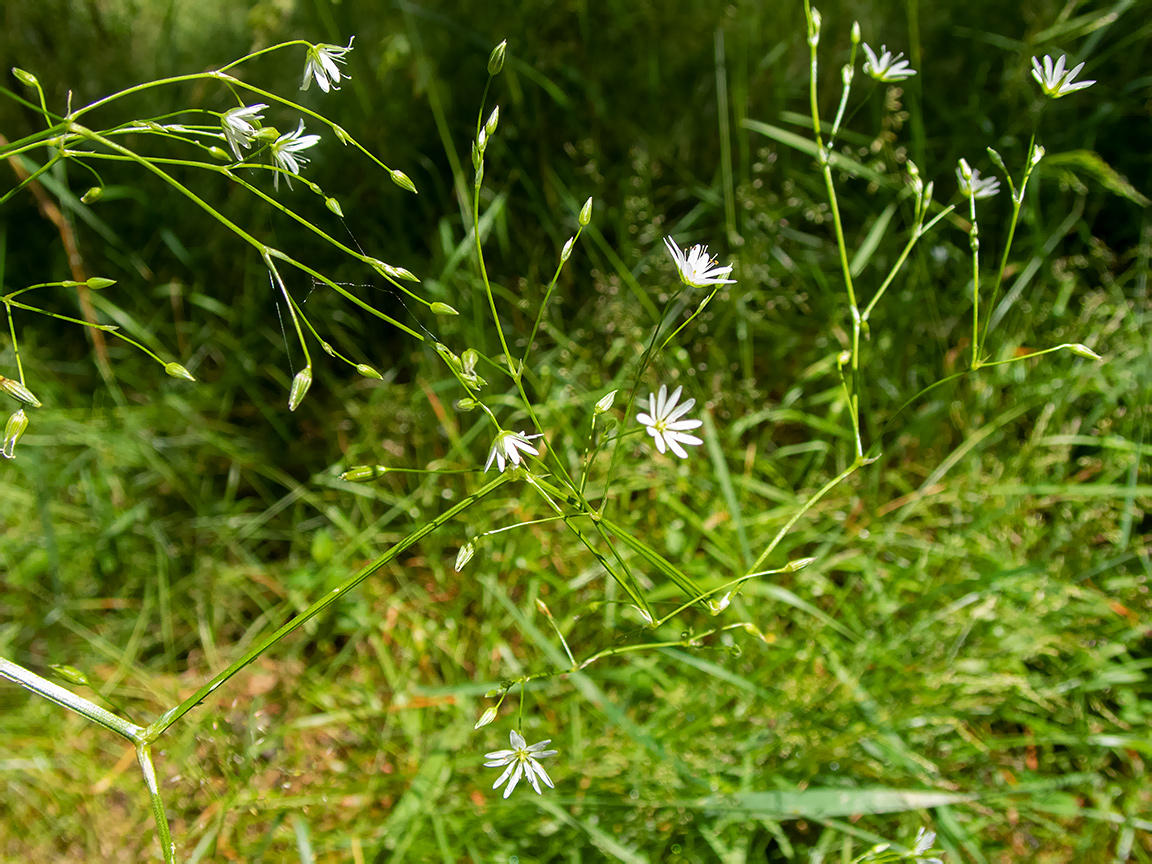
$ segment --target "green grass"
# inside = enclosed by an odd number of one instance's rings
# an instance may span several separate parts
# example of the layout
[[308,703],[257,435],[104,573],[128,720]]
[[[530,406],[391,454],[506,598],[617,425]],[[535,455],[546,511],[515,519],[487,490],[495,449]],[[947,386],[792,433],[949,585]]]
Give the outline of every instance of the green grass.
[[[994,145],[1019,175],[1036,98],[1027,63],[1032,53],[1083,52],[1096,88],[1050,105],[1039,130],[1050,157],[1033,178],[1009,261],[1006,304],[986,348],[998,360],[1063,342],[1085,342],[1107,359],[1101,365],[1063,353],[959,377],[896,416],[908,396],[967,365],[971,327],[967,235],[946,223],[920,244],[874,314],[863,352],[862,438],[883,454],[813,506],[764,566],[813,556],[808,568],[749,581],[721,618],[691,610],[651,635],[597,560],[556,520],[486,536],[462,573],[452,568],[459,546],[482,532],[551,515],[527,483],[493,496],[407,550],[204,700],[161,738],[153,755],[182,861],[849,861],[880,840],[909,844],[921,824],[936,830],[947,861],[1151,861],[1148,517],[1147,213],[1092,159],[1059,155],[1090,150],[1148,194],[1141,45],[1150,36],[1146,2],[1125,5],[1115,20],[1054,4],[933,4],[825,5],[820,104],[831,114],[853,14],[868,41],[907,51],[920,73],[887,111],[882,87],[856,110],[842,141],[882,182],[836,176],[850,249],[864,248],[879,217],[890,230],[858,263],[857,290],[865,304],[903,247],[910,209],[890,181],[905,149],[951,201],[957,157],[990,171],[983,147]],[[488,49],[507,36],[510,61],[492,90],[502,117],[487,159],[485,256],[503,318],[523,340],[584,198],[595,197],[595,214],[560,279],[526,378],[551,446],[571,471],[582,457],[592,405],[613,387],[626,399],[636,358],[675,281],[660,238],[709,243],[740,281],[719,294],[639,388],[675,377],[697,401],[706,443],[683,462],[628,456],[607,515],[708,589],[740,576],[810,495],[853,462],[853,435],[835,359],[852,337],[822,181],[811,157],[761,126],[808,137],[802,5],[576,6],[528,12],[516,3],[439,10],[347,1],[283,17],[263,3],[219,27],[155,3],[134,37],[131,18],[64,4],[13,3],[4,47],[61,104],[69,86],[85,101],[143,78],[219,66],[251,47],[296,37],[356,44],[344,90],[318,106],[419,184],[420,197],[405,196],[377,169],[327,140],[307,174],[341,201],[349,228],[366,250],[418,273],[424,295],[456,306],[459,318],[422,317],[262,205],[211,187],[225,213],[283,248],[306,250],[318,267],[406,324],[418,321],[452,348],[500,356],[453,183],[453,162],[466,164]],[[66,686],[145,725],[392,545],[484,484],[477,475],[393,475],[355,486],[336,479],[350,465],[477,467],[492,438],[483,415],[452,409],[464,392],[432,351],[299,279],[290,286],[338,351],[385,374],[367,381],[316,351],[316,383],[297,413],[285,409],[300,350],[285,340],[260,259],[140,175],[108,169],[111,192],[77,228],[89,273],[121,280],[99,297],[98,314],[169,350],[200,379],[192,386],[113,343],[114,388],[103,382],[79,329],[21,317],[21,355],[43,403],[0,478],[0,654],[51,678],[50,663],[77,667],[91,684]],[[160,848],[131,746],[7,681],[0,689],[0,857],[15,860],[149,860]],[[609,655],[581,671],[528,683],[522,711],[527,741],[552,738],[554,792],[501,799],[481,755],[505,747],[520,704],[514,687],[494,724],[472,731],[493,686],[569,666],[537,599],[545,600],[577,659],[646,641],[679,642],[719,624],[749,624],[687,645]],[[4,289],[70,276],[56,232],[26,194],[3,205]],[[1010,208],[1005,195],[980,204],[983,276],[990,290]],[[627,546],[625,554],[658,615],[680,606],[683,592]],[[506,428],[529,428],[506,376],[481,362]],[[254,79],[291,94],[300,72],[267,62]],[[7,103],[0,128],[13,141],[36,121]],[[336,233],[341,225],[300,190],[290,200]],[[91,182],[72,166],[58,181],[80,194]],[[119,63],[84,63],[98,37]],[[66,291],[46,299],[59,314],[80,314]],[[183,100],[221,109],[219,96],[186,90]],[[172,108],[149,95],[140,116]],[[717,66],[730,102],[717,110]]]

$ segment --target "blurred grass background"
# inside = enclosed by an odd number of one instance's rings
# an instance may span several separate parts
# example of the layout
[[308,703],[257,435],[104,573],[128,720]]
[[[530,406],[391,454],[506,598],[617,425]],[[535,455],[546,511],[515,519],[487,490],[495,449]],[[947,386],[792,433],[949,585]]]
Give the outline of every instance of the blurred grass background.
[[[1039,108],[1029,57],[1067,51],[1098,84],[1043,111],[1039,135],[1049,154],[1030,187],[1006,285],[1015,292],[988,344],[995,355],[1081,340],[1108,358],[1101,366],[1066,355],[983,373],[936,390],[883,439],[884,456],[819,505],[777,554],[818,557],[810,569],[749,586],[738,614],[766,633],[605,661],[579,676],[528,687],[525,735],[553,739],[555,792],[499,799],[480,754],[504,746],[515,712],[474,734],[485,691],[506,676],[547,668],[554,647],[532,601],[543,596],[582,652],[640,638],[593,561],[549,525],[499,534],[460,575],[450,565],[466,536],[538,514],[532,500],[497,502],[432,536],[322,620],[291,637],[171,730],[158,761],[175,836],[191,860],[837,861],[930,823],[952,861],[1151,861],[1148,521],[1148,294],[1151,78],[1143,57],[1152,29],[1149,2],[906,3],[825,3],[821,101],[830,116],[853,19],[869,43],[906,51],[920,73],[898,93],[859,86],[847,142],[856,157],[889,175],[909,156],[948,199],[958,156],[988,172],[987,145],[1019,167]],[[459,319],[419,319],[452,348],[491,349],[452,177],[467,157],[489,49],[507,37],[510,59],[494,90],[502,120],[487,160],[488,263],[511,320],[529,323],[583,198],[595,197],[594,229],[571,257],[540,343],[536,388],[558,452],[581,452],[570,423],[611,386],[652,324],[634,291],[660,302],[673,277],[660,237],[711,244],[739,279],[660,368],[707,405],[709,446],[681,465],[640,463],[616,512],[695,577],[716,585],[753,558],[807,496],[852,459],[833,363],[848,327],[823,191],[811,159],[740,126],[745,117],[802,132],[807,62],[800,3],[257,3],[13,1],[3,7],[2,64],[34,71],[58,108],[71,89],[76,106],[148,78],[210,68],[288,37],[355,45],[341,92],[303,94],[421,188],[413,198],[328,136],[306,173],[341,202],[349,228],[368,253],[418,273],[428,296],[456,306]],[[146,723],[359,565],[472,489],[471,479],[401,479],[350,488],[333,478],[351,464],[478,463],[489,441],[483,424],[450,408],[460,394],[424,348],[317,290],[305,306],[338,349],[386,374],[376,383],[318,356],[315,386],[297,413],[285,409],[293,369],[260,259],[202,214],[139,173],[105,167],[105,200],[72,212],[87,273],[121,280],[95,299],[103,319],[159,341],[199,378],[191,387],[112,343],[113,387],[101,377],[81,331],[18,318],[30,386],[45,403],[0,479],[0,653],[45,674],[52,662],[77,666],[92,683],[79,691]],[[150,816],[129,747],[7,683],[0,686],[0,854],[11,860],[138,860],[156,852]],[[966,235],[945,225],[921,245],[873,318],[863,401],[867,445],[908,395],[967,362]],[[232,219],[306,259],[408,324],[414,316],[360,270],[304,237],[292,223],[219,183],[198,181]],[[5,290],[70,275],[58,234],[26,193],[0,211]],[[100,120],[108,124],[188,105],[224,110],[227,94],[202,86],[143,94]],[[896,198],[891,188],[844,178],[841,204],[853,246]],[[291,96],[299,82],[304,53],[249,66],[245,78]],[[857,288],[867,299],[905,242],[900,207]],[[1003,193],[980,210],[983,262],[997,262],[1010,205]],[[36,128],[37,118],[5,99],[0,130],[11,141]],[[290,199],[335,233],[344,229],[298,186]],[[55,180],[80,195],[92,181],[73,166]],[[60,291],[46,301],[75,316],[75,299]]]

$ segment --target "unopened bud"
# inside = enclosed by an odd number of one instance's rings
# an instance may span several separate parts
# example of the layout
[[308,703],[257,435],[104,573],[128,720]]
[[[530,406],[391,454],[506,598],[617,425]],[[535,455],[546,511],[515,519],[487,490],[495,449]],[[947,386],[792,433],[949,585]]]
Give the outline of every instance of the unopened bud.
[[41,407],[42,403],[29,391],[25,385],[18,381],[0,376],[0,390],[6,393],[19,401],[29,404],[35,407]]
[[87,190],[80,198],[81,202],[85,204],[91,204],[97,202],[103,197],[104,191],[103,187],[95,186]]
[[489,75],[494,76],[500,73],[504,65],[507,41],[506,38],[493,49],[488,60],[487,69]]
[[281,137],[280,132],[273,126],[264,126],[257,130],[252,139],[259,142],[271,142]]
[[468,348],[461,355],[462,371],[465,376],[470,377],[475,376],[475,368],[479,358],[479,352],[472,348]]
[[3,440],[0,444],[0,450],[3,456],[10,459],[14,457],[14,447],[28,426],[28,419],[23,409],[19,409],[8,418],[5,428]]
[[808,29],[808,42],[811,47],[816,47],[819,42],[820,30],[822,19],[818,9],[812,8],[811,13],[811,17]]
[[482,142],[473,142],[471,149],[471,159],[474,171],[479,169],[482,162],[483,154],[480,144]]
[[815,561],[816,557],[809,557],[791,561],[783,568],[785,572],[794,572],[805,568]]
[[397,185],[413,193],[417,193],[417,189],[409,177],[403,172],[397,169],[393,169],[390,174],[392,181]]
[[1045,148],[1040,145],[1036,145],[1033,151],[1031,161],[1031,166],[1034,167],[1038,164],[1045,155]]
[[619,390],[613,390],[608,393],[597,402],[594,409],[594,416],[603,414],[610,410],[617,394]]
[[114,280],[102,277],[91,277],[85,281],[86,286],[93,290],[101,290],[116,284],[116,280]]
[[321,340],[320,345],[322,350],[327,354],[332,357],[336,357],[336,352],[333,346],[329,343],[325,341]]
[[386,473],[387,469],[385,466],[355,466],[343,472],[338,478],[348,482],[363,482],[374,479]]
[[862,38],[860,25],[858,21],[855,20],[851,31],[851,41],[854,46],[860,44]]
[[958,164],[961,175],[966,181],[970,182],[972,178],[972,170],[965,159],[961,158]]
[[465,565],[471,560],[475,552],[475,548],[472,542],[467,542],[459,551],[455,561],[454,568],[456,572],[460,572]]
[[1103,360],[1103,357],[1081,343],[1075,343],[1068,346],[1069,350],[1078,356],[1088,359],[1099,361]]
[[211,146],[207,148],[208,153],[214,158],[222,162],[229,162],[233,161],[232,155],[224,149],[218,146]]
[[560,260],[562,263],[567,261],[570,256],[575,240],[574,236],[567,241],[561,251]]
[[485,122],[483,130],[489,138],[493,135],[497,128],[499,120],[499,107],[497,104],[494,108],[489,117]]
[[296,374],[294,378],[290,389],[289,406],[289,411],[295,411],[302,402],[312,383],[312,367],[309,365]]
[[16,78],[28,87],[38,87],[38,79],[31,73],[13,66],[12,71]]
[[343,214],[342,209],[338,201],[334,197],[329,197],[324,201],[327,208],[336,215],[343,218]]
[[412,272],[402,267],[397,267],[390,265],[385,265],[385,272],[394,278],[405,281],[419,283],[419,278],[415,276]]
[[454,406],[456,410],[465,413],[475,410],[480,404],[478,401],[471,397],[463,397],[455,402]]
[[592,197],[589,197],[583,206],[579,214],[579,223],[582,227],[587,226],[590,222],[592,213],[593,201]]
[[991,147],[987,147],[986,150],[992,162],[1002,171],[1007,173],[1007,169],[1001,156],[996,150]]
[[474,730],[478,729],[492,722],[497,716],[498,710],[495,706],[491,706],[484,711],[474,726]]
[[90,682],[85,673],[73,666],[66,664],[49,664],[50,668],[63,679],[72,684],[80,686],[89,686]]
[[169,377],[190,381],[195,381],[195,379],[184,366],[175,362],[170,362],[165,365],[164,370]]
[[355,368],[360,375],[367,378],[382,380],[382,375],[372,367],[366,364],[357,364]]
[[453,316],[460,314],[451,306],[442,302],[437,301],[430,304],[430,310],[433,314]]
[[837,355],[837,362],[839,366],[843,366],[850,362],[852,355],[850,350],[845,349]]
[[535,601],[538,611],[549,619],[553,618],[552,614],[546,604],[541,599],[537,598]]
[[732,592],[729,591],[719,598],[714,600],[710,599],[705,601],[709,610],[712,615],[717,615],[724,611],[731,603],[732,596]]
[[352,138],[343,128],[338,125],[333,124],[332,127],[334,133],[344,146],[352,142]]

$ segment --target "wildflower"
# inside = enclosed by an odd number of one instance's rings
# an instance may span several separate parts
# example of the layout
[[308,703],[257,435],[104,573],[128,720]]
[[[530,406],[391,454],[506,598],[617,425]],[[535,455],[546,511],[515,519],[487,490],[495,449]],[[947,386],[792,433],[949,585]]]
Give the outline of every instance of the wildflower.
[[1072,83],[1075,77],[1086,64],[1080,63],[1065,74],[1066,55],[1061,55],[1059,59],[1054,63],[1049,55],[1045,55],[1042,67],[1040,60],[1033,55],[1032,62],[1033,69],[1032,74],[1039,84],[1046,95],[1052,98],[1058,98],[1088,87],[1097,82],[1091,80]]
[[921,857],[922,853],[930,851],[934,843],[936,836],[935,832],[929,831],[922,827],[920,827],[916,836],[912,853],[915,857],[916,864],[944,864],[940,858],[927,858]]
[[536,434],[516,433],[505,431],[501,431],[494,440],[485,467],[485,473],[495,460],[501,473],[505,471],[506,462],[510,462],[515,466],[519,466],[522,458],[521,451],[535,455],[539,455],[537,450],[529,441],[543,436]]
[[863,71],[872,78],[884,82],[898,82],[913,76],[918,73],[909,67],[908,61],[902,60],[903,52],[894,55],[886,49],[886,45],[882,45],[879,59],[867,43],[863,43],[863,48],[869,59],[864,64]]
[[486,767],[499,767],[507,765],[508,767],[492,786],[493,790],[508,780],[503,796],[506,800],[510,795],[522,776],[526,776],[537,794],[542,794],[538,780],[542,780],[550,789],[555,787],[544,768],[535,760],[555,755],[559,751],[542,749],[550,743],[550,738],[527,747],[524,737],[514,729],[510,734],[510,741],[513,749],[496,751],[485,754],[485,758],[491,761],[484,762]]
[[[302,168],[309,160],[298,153],[315,145],[320,140],[320,136],[315,134],[303,135],[304,123],[300,120],[297,130],[280,136],[270,146],[271,156],[275,165],[288,175],[299,175]],[[274,177],[274,186],[278,191],[278,182],[281,172],[277,171]],[[291,189],[290,176],[285,176],[286,181]]]
[[679,420],[696,404],[694,397],[677,406],[683,388],[678,386],[669,398],[666,385],[661,385],[658,394],[649,394],[649,413],[637,413],[637,420],[647,427],[646,431],[654,438],[658,451],[663,454],[667,448],[681,458],[687,458],[687,453],[680,444],[700,445],[703,441],[694,435],[686,434],[686,430],[697,428],[703,424],[701,420]]
[[331,90],[339,90],[338,84],[341,79],[351,77],[342,73],[336,64],[346,62],[344,56],[352,50],[353,35],[347,46],[341,46],[329,44],[319,44],[308,47],[307,55],[301,90],[307,90],[313,78],[322,91],[327,93]]
[[961,194],[978,200],[992,197],[998,193],[1000,186],[1000,181],[994,177],[981,177],[979,171],[968,167],[966,161],[962,159],[956,173]]
[[707,246],[695,245],[683,252],[671,237],[666,237],[665,242],[668,250],[677,265],[682,282],[691,287],[703,287],[709,285],[725,283],[733,283],[737,280],[723,278],[730,274],[732,266],[718,267],[716,259],[709,257]]
[[268,106],[262,103],[249,106],[243,106],[229,110],[220,117],[224,135],[237,160],[244,158],[241,148],[249,148],[259,129],[257,122],[263,118],[259,112]]

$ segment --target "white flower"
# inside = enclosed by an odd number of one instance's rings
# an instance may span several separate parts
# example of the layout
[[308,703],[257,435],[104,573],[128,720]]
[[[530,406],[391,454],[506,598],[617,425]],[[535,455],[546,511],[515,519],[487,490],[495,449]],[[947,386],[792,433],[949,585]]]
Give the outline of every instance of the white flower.
[[1038,58],[1034,56],[1032,60],[1033,69],[1032,74],[1039,84],[1046,95],[1052,98],[1058,98],[1088,87],[1095,83],[1095,80],[1082,81],[1074,84],[1071,82],[1086,64],[1080,63],[1065,74],[1066,55],[1061,55],[1059,59],[1054,63],[1049,55],[1045,55],[1042,66]]
[[962,166],[957,168],[956,173],[961,194],[965,197],[971,197],[978,200],[992,197],[998,193],[1000,186],[1000,181],[994,177],[981,177],[979,170],[969,168],[966,172],[967,163],[961,159]]
[[920,857],[922,853],[929,851],[935,842],[936,834],[921,827],[918,832],[914,842],[914,846],[911,853],[916,856],[915,860],[916,864],[943,864],[942,860],[938,858],[926,858]]
[[[312,147],[320,140],[320,136],[315,134],[302,135],[304,128],[303,120],[300,120],[297,130],[280,136],[269,146],[274,164],[288,174],[299,175],[302,166],[307,165],[308,159],[297,154],[301,151]],[[274,187],[278,190],[278,182],[281,172],[277,171],[274,177]],[[286,181],[291,189],[290,177],[286,176]]]
[[666,385],[661,385],[658,394],[649,394],[649,413],[637,413],[637,420],[646,427],[646,431],[654,438],[658,451],[663,454],[668,448],[680,458],[687,458],[687,453],[680,444],[699,445],[703,443],[701,439],[693,435],[686,434],[686,430],[697,428],[703,424],[700,420],[678,420],[696,404],[694,397],[677,406],[683,388],[678,386],[669,398]]
[[863,67],[864,72],[878,81],[889,82],[902,81],[918,73],[909,67],[908,61],[902,60],[903,52],[894,55],[886,49],[886,45],[881,46],[881,55],[879,59],[867,43],[863,43],[863,47],[868,58]]
[[521,451],[534,455],[538,455],[538,451],[529,441],[543,436],[536,434],[516,433],[505,431],[501,431],[494,440],[485,467],[485,472],[489,469],[495,459],[500,471],[504,472],[507,462],[511,462],[515,466],[519,466],[521,462]]
[[338,84],[342,78],[351,78],[341,72],[336,63],[345,64],[344,56],[352,50],[353,35],[347,46],[341,46],[329,44],[319,44],[308,47],[307,55],[301,90],[307,90],[313,78],[324,93],[339,89]]
[[484,762],[486,767],[508,767],[492,786],[493,790],[508,780],[503,796],[507,800],[522,776],[526,776],[537,794],[542,794],[538,780],[542,780],[550,789],[555,787],[544,768],[535,760],[555,755],[559,751],[542,749],[550,743],[550,738],[527,747],[524,737],[514,729],[510,734],[510,741],[513,749],[496,751],[485,754],[485,758],[491,761]]
[[243,106],[229,110],[221,116],[221,123],[226,140],[238,160],[244,159],[241,148],[249,148],[259,129],[255,122],[261,120],[262,116],[259,112],[268,106],[262,103],[249,106]]
[[737,280],[723,278],[730,274],[732,266],[718,267],[716,259],[710,259],[706,246],[696,245],[683,252],[670,237],[665,237],[665,243],[678,268],[681,280],[688,286],[697,287],[723,283],[733,283]]

